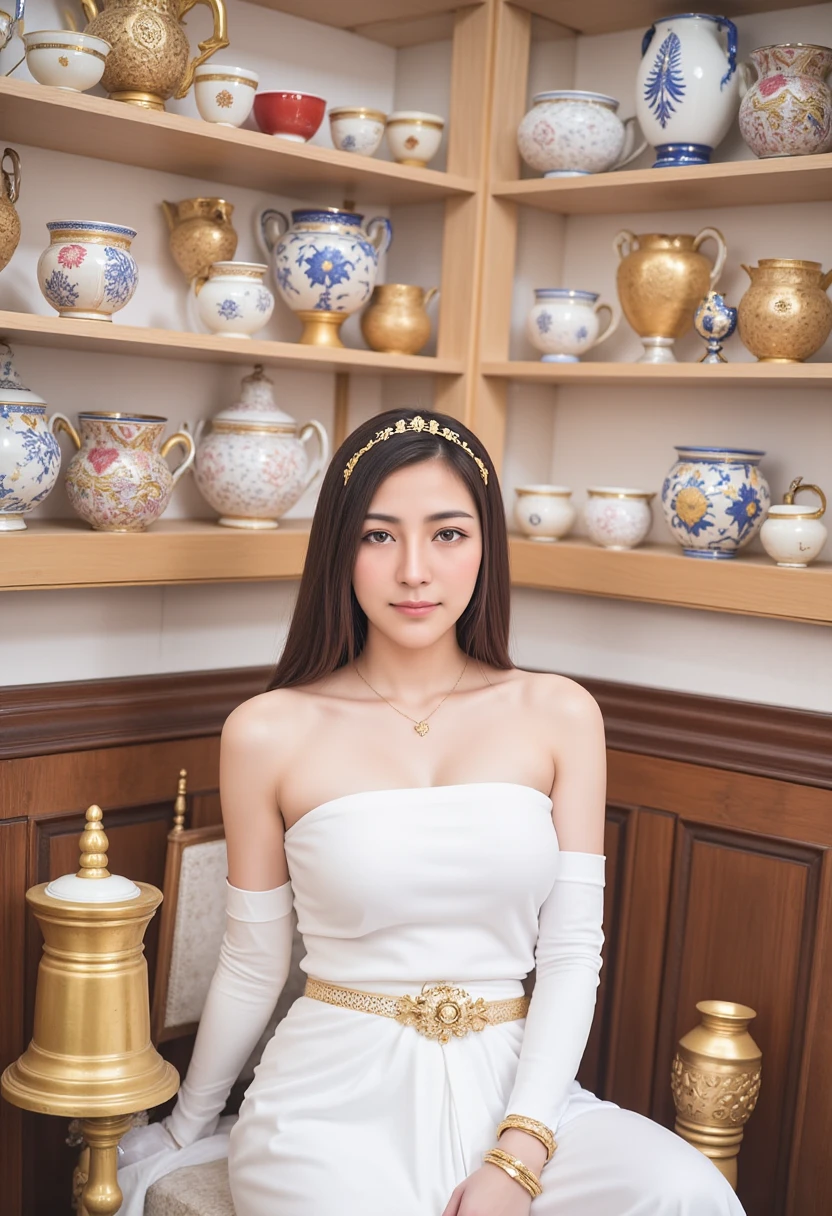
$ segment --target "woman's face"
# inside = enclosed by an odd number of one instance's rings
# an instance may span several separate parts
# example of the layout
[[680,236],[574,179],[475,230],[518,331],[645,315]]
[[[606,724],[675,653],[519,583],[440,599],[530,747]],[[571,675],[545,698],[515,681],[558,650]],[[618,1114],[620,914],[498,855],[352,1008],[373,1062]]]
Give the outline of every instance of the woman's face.
[[482,556],[482,531],[474,498],[450,464],[441,459],[432,459],[405,467],[390,475],[377,489],[362,526],[353,577],[355,595],[369,622],[392,641],[409,648],[429,646],[453,627],[469,603],[474,590]]

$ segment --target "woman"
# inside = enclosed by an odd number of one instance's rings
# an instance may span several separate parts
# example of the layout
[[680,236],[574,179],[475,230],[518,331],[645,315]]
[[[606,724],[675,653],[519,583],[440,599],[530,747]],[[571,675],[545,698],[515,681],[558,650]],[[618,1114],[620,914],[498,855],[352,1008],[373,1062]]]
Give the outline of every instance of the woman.
[[[231,1085],[266,1024],[288,973],[293,901],[306,950],[307,993],[295,1002],[266,1049],[230,1136],[229,1178],[237,1216],[527,1216],[533,1203],[536,1216],[741,1216],[742,1206],[713,1164],[668,1130],[591,1095],[574,1081],[592,1021],[601,958],[604,867],[605,750],[601,715],[591,695],[568,678],[517,670],[508,656],[510,578],[503,503],[492,462],[474,434],[450,418],[406,411],[382,414],[356,429],[335,454],[323,484],[291,629],[270,689],[232,712],[221,735],[221,794],[228,850],[228,927],[187,1077],[170,1118],[126,1137],[127,1160],[159,1150],[156,1174],[176,1167],[214,1130]],[[532,1001],[523,996],[523,979],[537,965]]]

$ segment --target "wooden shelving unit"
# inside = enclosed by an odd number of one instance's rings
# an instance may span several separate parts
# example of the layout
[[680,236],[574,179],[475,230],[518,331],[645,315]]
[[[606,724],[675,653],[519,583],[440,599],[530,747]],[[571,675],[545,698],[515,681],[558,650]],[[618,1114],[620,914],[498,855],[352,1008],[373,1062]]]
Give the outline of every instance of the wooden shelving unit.
[[[520,8],[566,27],[569,32],[595,35],[649,26],[652,22],[668,14],[668,4],[659,0],[627,0],[626,4],[618,0],[518,0],[511,0]],[[802,7],[802,0],[729,0],[719,6],[719,13],[732,18],[751,14]],[[317,3],[327,4],[329,0],[316,0]]]
[[463,373],[462,360],[392,354],[347,348],[339,349],[263,340],[230,338],[219,335],[199,334],[69,318],[0,311],[0,336],[20,344],[103,353],[246,365],[256,362],[288,368],[366,374],[419,374],[454,376]]
[[832,387],[832,363],[775,364],[747,363],[728,363],[720,365],[707,365],[699,363],[682,363],[659,365],[594,361],[566,364],[525,361],[496,361],[482,363],[482,375],[514,382],[548,384],[554,386],[615,386],[623,388],[661,387],[752,388],[756,389],[813,388],[823,389]]

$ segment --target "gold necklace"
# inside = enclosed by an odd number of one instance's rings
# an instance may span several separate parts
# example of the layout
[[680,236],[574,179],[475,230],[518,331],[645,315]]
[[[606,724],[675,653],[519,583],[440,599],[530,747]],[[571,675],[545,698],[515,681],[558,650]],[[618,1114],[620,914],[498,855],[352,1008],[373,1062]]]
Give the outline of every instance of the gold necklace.
[[398,713],[409,720],[413,725],[415,731],[420,737],[424,737],[429,731],[428,719],[439,709],[444,702],[458,686],[467,668],[468,659],[467,657],[461,672],[454,685],[431,712],[424,718],[420,720],[414,719],[399,709],[370,684],[354,664],[355,671],[370,690]]

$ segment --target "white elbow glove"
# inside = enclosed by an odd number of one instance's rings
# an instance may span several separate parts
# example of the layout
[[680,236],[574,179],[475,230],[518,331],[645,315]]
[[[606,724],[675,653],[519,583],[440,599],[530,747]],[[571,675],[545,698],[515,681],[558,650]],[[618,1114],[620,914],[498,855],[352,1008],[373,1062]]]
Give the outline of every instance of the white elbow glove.
[[270,1019],[289,974],[293,931],[291,912],[293,901],[290,881],[269,891],[246,891],[227,884],[227,920],[217,968],[211,982],[196,1037],[192,1058],[174,1110],[162,1123],[180,1148],[213,1134],[231,1089]]
[[604,856],[579,852],[561,852],[555,882],[540,911],[535,984],[527,1017],[515,1081],[506,1112],[534,1118],[554,1131],[565,1109],[569,1088],[577,1074],[592,1023],[601,964],[604,874]]

